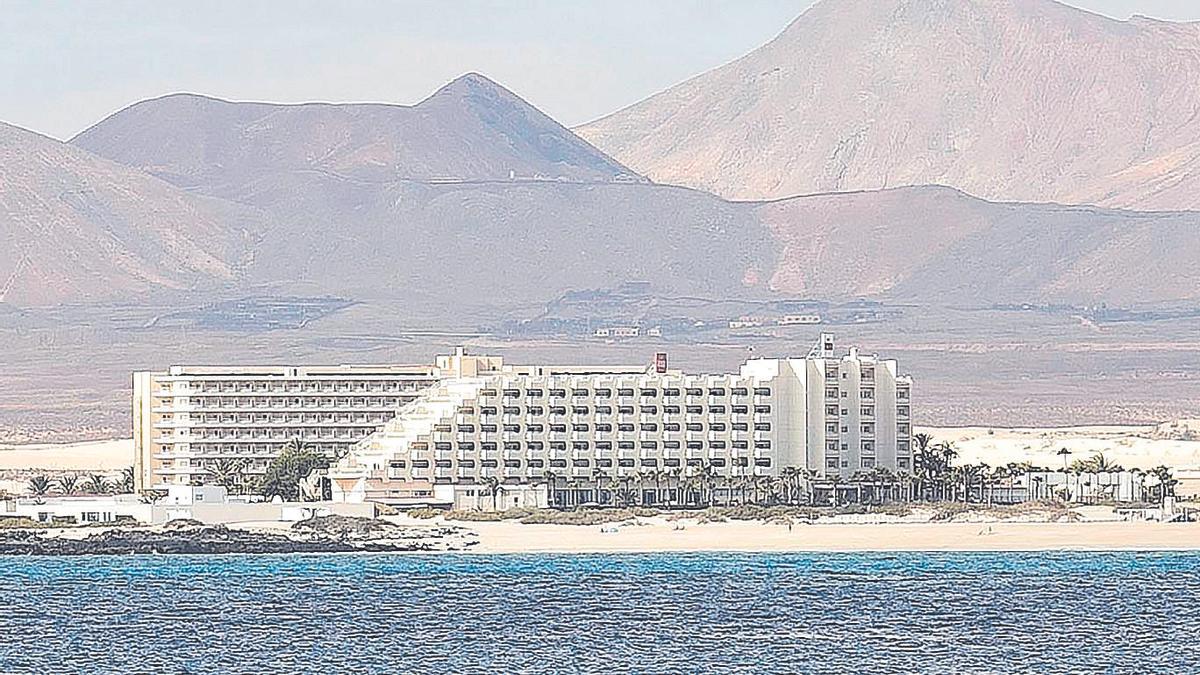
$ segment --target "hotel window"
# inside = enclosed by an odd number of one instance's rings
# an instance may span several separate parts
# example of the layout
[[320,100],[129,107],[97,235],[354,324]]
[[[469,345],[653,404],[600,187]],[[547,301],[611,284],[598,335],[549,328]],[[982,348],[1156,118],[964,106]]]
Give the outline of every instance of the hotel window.
[[861,468],[873,468],[875,465],[875,459],[872,457],[862,457],[861,460]]
[[749,448],[748,441],[742,440],[732,441],[732,447],[736,450],[745,450]]
[[748,423],[742,422],[736,422],[731,424],[733,431],[740,431],[744,432],[749,430],[749,426]]
[[721,422],[712,422],[709,427],[710,431],[724,432],[726,429],[726,424]]
[[402,469],[407,467],[407,462],[404,460],[393,460],[389,462],[389,468]]
[[545,460],[541,459],[531,459],[527,461],[529,468],[543,468],[545,465]]
[[635,466],[635,460],[631,458],[622,458],[618,460],[618,467],[629,468]]
[[771,431],[771,424],[768,422],[759,422],[754,424],[754,431]]
[[485,406],[480,408],[480,413],[483,415],[493,415],[497,414],[497,407]]
[[475,447],[475,443],[471,441],[462,441],[458,443],[458,449],[461,451],[474,451]]
[[571,427],[572,431],[577,432],[585,432],[589,431],[589,424],[572,424]]
[[861,443],[861,449],[866,452],[874,452],[875,448],[873,441],[863,440]]
[[515,433],[521,432],[521,425],[517,424],[504,424],[502,429],[506,432]]
[[827,458],[826,465],[828,469],[838,469],[838,458]]
[[571,410],[573,414],[581,415],[585,415],[589,414],[590,410],[587,406],[572,406]]
[[550,441],[550,447],[551,451],[566,451],[566,443],[562,441]]
[[703,414],[704,410],[702,406],[694,405],[686,406],[686,412],[689,414]]
[[658,393],[657,389],[649,388],[642,388],[639,393],[643,397],[656,397]]
[[709,414],[725,414],[726,410],[726,406],[722,405],[713,405],[709,407]]
[[596,466],[603,468],[611,468],[613,465],[613,460],[608,458],[601,458],[596,460]]
[[710,460],[710,464],[715,467],[725,467],[727,464],[727,459],[715,457]]
[[726,390],[722,387],[709,388],[709,396],[726,396]]
[[504,444],[504,449],[507,451],[521,451],[521,443],[518,441],[505,441]]
[[527,444],[527,448],[532,451],[542,451],[544,448],[544,443],[541,441],[529,441]]
[[436,460],[435,464],[436,468],[452,468],[453,464],[451,460]]
[[726,449],[726,442],[722,440],[715,440],[710,442],[710,447],[714,449],[721,450]]
[[678,432],[681,428],[680,424],[676,423],[664,423],[663,430],[667,432]]
[[651,405],[643,405],[640,410],[642,414],[657,414],[658,410],[657,406]]
[[589,390],[581,388],[572,388],[572,395],[578,397],[587,397],[589,394]]
[[492,452],[496,451],[498,447],[497,443],[493,442],[482,442],[481,445],[481,450],[485,452]]
[[584,458],[577,458],[572,460],[572,466],[579,468],[589,467],[590,463],[589,460]]
[[635,443],[632,441],[618,441],[618,450],[631,450],[635,449]]
[[755,449],[771,449],[771,442],[768,440],[755,440],[754,445]]
[[599,450],[604,450],[604,451],[612,449],[612,441],[596,441],[596,449]]
[[756,414],[765,414],[771,412],[771,405],[757,405],[753,407]]
[[564,459],[550,459],[550,466],[553,468],[567,468],[567,461]]
[[447,442],[438,442],[434,444],[435,450],[440,451],[449,451],[452,447],[451,443]]
[[668,397],[680,396],[680,390],[677,388],[667,388],[663,390],[663,396]]
[[596,432],[605,433],[612,433],[612,425],[607,423],[597,423],[595,427]]
[[527,414],[534,416],[539,416],[544,414],[544,408],[540,406],[531,406],[527,408]]
[[531,389],[526,391],[526,396],[530,398],[539,398],[544,396],[544,391],[541,389]]
[[413,468],[418,469],[425,469],[429,468],[430,464],[428,460],[419,459],[412,462]]
[[631,388],[621,388],[617,390],[618,396],[625,397],[632,397],[634,394],[634,390]]
[[703,424],[699,423],[687,423],[686,426],[687,431],[703,431]]
[[641,461],[641,466],[646,467],[658,467],[658,460],[653,458],[643,458]]
[[433,432],[441,432],[443,433],[452,431],[452,426],[448,424],[437,424],[433,426]]
[[428,444],[425,442],[413,442],[410,447],[414,451],[424,451],[428,450]]
[[475,468],[476,464],[475,459],[460,459],[459,464],[460,468]]
[[830,406],[826,406],[826,414],[832,416],[836,416],[838,413],[838,408],[835,404]]
[[649,423],[643,423],[641,426],[642,431],[653,432],[658,431],[658,423],[647,422]]
[[642,441],[640,445],[642,450],[656,450],[658,447],[658,443],[655,441]]
[[835,423],[828,423],[826,426],[826,432],[830,434],[838,434],[838,425]]
[[482,389],[479,394],[483,397],[493,397],[497,395],[497,390],[493,389]]
[[680,407],[673,405],[664,406],[663,410],[665,414],[680,414]]
[[484,468],[498,468],[498,461],[493,459],[485,459],[481,461],[481,466]]
[[703,396],[704,392],[702,388],[687,388],[686,392],[688,396]]
[[874,406],[862,406],[860,409],[860,415],[864,417],[874,417]]
[[612,414],[612,406],[597,406],[595,409],[596,414],[600,415],[601,414],[605,415]]
[[861,433],[864,434],[874,434],[874,424],[870,423],[865,423],[860,425]]
[[662,442],[664,449],[672,450],[676,450],[680,449],[681,445],[680,441],[674,440],[670,440]]
[[748,390],[744,387],[738,387],[731,390],[731,394],[734,396],[744,396],[748,395]]
[[572,441],[572,450],[578,451],[587,450],[590,448],[590,443],[587,441]]
[[504,415],[519,415],[521,412],[521,408],[516,406],[506,406],[502,408]]
[[897,425],[898,433],[904,435],[909,433],[909,424],[905,423],[901,423]]
[[765,387],[759,387],[754,390],[755,395],[760,396],[772,396],[772,389]]
[[897,398],[900,400],[905,401],[909,399],[909,389],[897,389]]
[[619,423],[618,426],[618,431],[623,432],[631,432],[635,430],[634,425],[629,423]]
[[505,389],[503,392],[503,396],[506,398],[519,398],[521,395],[521,391],[517,389]]
[[736,405],[731,408],[732,413],[737,414],[747,414],[749,410],[748,406],[740,405]]
[[566,415],[566,408],[561,406],[552,406],[549,410],[551,415]]
[[568,430],[565,424],[550,424],[549,427],[551,432],[558,433],[564,433]]
[[771,459],[767,457],[760,457],[755,459],[755,466],[762,467],[771,467]]
[[560,398],[566,398],[566,389],[550,389],[549,394],[551,397]]
[[635,409],[631,406],[618,406],[618,414],[633,414]]
[[874,399],[874,390],[869,388],[864,388],[860,390],[860,398],[867,399]]
[[690,450],[700,450],[704,448],[704,443],[701,441],[688,441],[686,447]]
[[606,398],[611,397],[612,393],[611,389],[605,388],[599,388],[594,390],[595,397],[600,398]]

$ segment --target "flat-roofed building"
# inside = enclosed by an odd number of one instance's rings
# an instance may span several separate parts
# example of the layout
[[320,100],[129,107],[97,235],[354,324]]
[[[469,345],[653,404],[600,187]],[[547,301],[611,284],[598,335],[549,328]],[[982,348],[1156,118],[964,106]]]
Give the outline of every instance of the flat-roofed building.
[[[221,460],[240,460],[247,475],[260,474],[287,443],[295,439],[335,458],[344,454],[359,441],[383,427],[401,407],[444,376],[441,368],[430,366],[346,366],[312,367],[175,366],[160,372],[136,372],[133,376],[133,420],[135,484],[138,490],[184,484],[202,484],[213,479],[212,466]],[[454,357],[444,357],[448,367]],[[448,368],[447,374],[461,374]]]
[[911,471],[911,379],[897,375],[897,363],[851,351],[835,355],[832,336],[824,334],[805,358],[749,359],[737,373],[691,374],[665,369],[665,358],[654,367],[514,366],[478,370],[476,375],[447,378],[402,408],[393,420],[361,442],[329,472],[336,498],[351,499],[365,492],[355,481],[378,480],[522,484],[561,480],[578,486],[667,472],[677,477],[702,471],[729,478],[779,476],[786,467],[806,468],[818,476],[847,475],[877,467]]

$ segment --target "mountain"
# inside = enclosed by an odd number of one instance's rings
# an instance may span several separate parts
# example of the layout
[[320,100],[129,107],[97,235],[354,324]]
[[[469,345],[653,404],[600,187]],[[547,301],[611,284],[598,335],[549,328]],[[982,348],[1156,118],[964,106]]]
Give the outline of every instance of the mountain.
[[1200,212],[1135,212],[1084,206],[988,202],[949,188],[915,187],[863,192],[805,196],[754,205],[755,214],[774,233],[780,258],[769,285],[776,292],[822,298],[874,297],[926,304],[948,303],[976,307],[999,303],[1065,303],[1083,305],[1105,302],[1121,306],[1187,301],[1200,297]]
[[0,122],[0,302],[26,305],[104,301],[142,296],[149,292],[211,288],[235,281],[253,232],[263,229],[263,216],[253,209],[187,193],[163,181],[50,138]]
[[805,12],[772,41],[741,58],[576,130],[579,134],[632,169],[657,181],[694,187],[737,199],[780,198],[803,194],[939,184],[995,201],[1082,203],[1145,210],[1200,209],[1200,23],[1173,23],[1142,18],[1118,21],[1047,0],[824,0]]
[[139,168],[180,186],[224,197],[265,175],[289,172],[316,172],[360,181],[467,181],[541,178],[574,181],[638,180],[632,173],[512,93],[479,74],[465,74],[415,106],[375,104],[281,104],[233,102],[189,94],[178,94],[137,103],[112,115],[72,139],[74,145],[126,165]]

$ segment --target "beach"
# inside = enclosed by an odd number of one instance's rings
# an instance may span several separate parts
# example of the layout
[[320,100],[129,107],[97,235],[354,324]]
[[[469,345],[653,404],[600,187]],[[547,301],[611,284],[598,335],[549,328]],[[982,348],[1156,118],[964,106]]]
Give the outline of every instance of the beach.
[[474,553],[608,553],[657,552],[836,552],[1126,550],[1200,550],[1200,523],[1175,523],[1106,521],[1090,522],[1014,522],[1010,521],[927,523],[900,522],[792,524],[735,521],[720,523],[701,523],[653,518],[638,518],[638,524],[614,524],[603,526],[524,524],[515,521],[447,523],[460,525],[478,534],[479,543],[469,550]]

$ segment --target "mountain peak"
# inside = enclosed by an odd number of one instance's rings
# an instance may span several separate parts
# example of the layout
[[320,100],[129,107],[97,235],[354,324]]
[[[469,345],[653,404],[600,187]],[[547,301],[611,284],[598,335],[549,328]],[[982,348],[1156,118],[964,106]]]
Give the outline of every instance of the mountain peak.
[[1195,102],[1200,95],[1200,62],[1193,24],[1116,20],[1050,0],[826,0],[808,9],[772,41],[741,58],[577,129],[579,134],[628,167],[657,181],[694,187],[738,199],[766,199],[825,192],[868,190],[907,185],[944,184],[989,200],[1096,204],[1167,211],[1200,206],[1194,167],[1200,165],[1200,131],[1194,123]]

